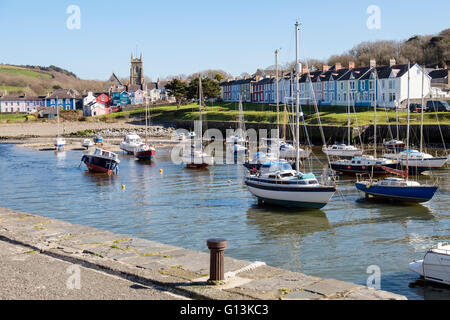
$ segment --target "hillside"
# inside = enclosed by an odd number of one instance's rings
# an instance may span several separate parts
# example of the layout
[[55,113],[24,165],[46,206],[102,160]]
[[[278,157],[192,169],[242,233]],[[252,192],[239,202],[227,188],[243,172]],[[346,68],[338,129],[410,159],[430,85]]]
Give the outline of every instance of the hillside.
[[30,96],[35,95],[44,95],[56,89],[74,89],[80,92],[87,90],[102,91],[104,82],[100,81],[79,79],[76,75],[71,72],[55,66],[44,67],[38,66],[19,66],[0,64],[0,90],[3,95],[6,91],[8,95],[26,94]]

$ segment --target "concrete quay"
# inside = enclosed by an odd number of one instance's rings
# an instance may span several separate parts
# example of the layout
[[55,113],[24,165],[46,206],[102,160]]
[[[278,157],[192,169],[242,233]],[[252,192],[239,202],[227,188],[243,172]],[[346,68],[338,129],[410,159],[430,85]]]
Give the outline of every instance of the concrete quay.
[[[9,278],[0,282],[0,299],[149,299],[263,300],[407,300],[404,296],[332,279],[324,279],[268,266],[260,262],[252,262],[235,259],[225,256],[225,281],[215,285],[208,285],[210,256],[206,253],[186,249],[88,227],[26,213],[0,208],[0,271]],[[80,270],[80,287],[74,296],[67,292],[66,283],[71,275],[66,272],[67,268],[76,265]],[[44,290],[38,290],[41,285],[34,278],[48,279]],[[138,293],[129,288],[146,288]]]

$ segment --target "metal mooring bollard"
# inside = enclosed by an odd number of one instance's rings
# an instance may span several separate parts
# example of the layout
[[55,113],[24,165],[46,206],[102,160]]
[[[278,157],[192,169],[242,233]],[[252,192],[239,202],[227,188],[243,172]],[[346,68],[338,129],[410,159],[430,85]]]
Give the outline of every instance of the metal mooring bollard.
[[210,277],[209,282],[221,281],[225,280],[224,273],[224,251],[227,247],[229,241],[222,239],[207,239],[207,245],[211,252],[210,257]]

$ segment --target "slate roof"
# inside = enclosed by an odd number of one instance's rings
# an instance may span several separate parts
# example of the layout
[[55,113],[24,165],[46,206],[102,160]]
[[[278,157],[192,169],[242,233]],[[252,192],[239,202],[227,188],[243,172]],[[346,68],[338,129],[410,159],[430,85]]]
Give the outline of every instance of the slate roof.
[[441,79],[448,78],[449,71],[450,69],[437,69],[439,70],[434,70],[428,73],[432,79]]

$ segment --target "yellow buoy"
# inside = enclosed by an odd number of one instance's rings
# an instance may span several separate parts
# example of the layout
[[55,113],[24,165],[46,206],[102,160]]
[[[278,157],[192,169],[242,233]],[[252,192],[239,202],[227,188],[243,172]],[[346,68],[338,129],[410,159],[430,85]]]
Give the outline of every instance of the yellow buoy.
[[163,172],[163,169],[158,170],[160,171],[160,174],[163,174],[164,170]]
[[122,190],[125,190],[125,185],[123,185],[121,186]]
[[370,189],[370,185],[366,185],[366,188],[369,189]]

